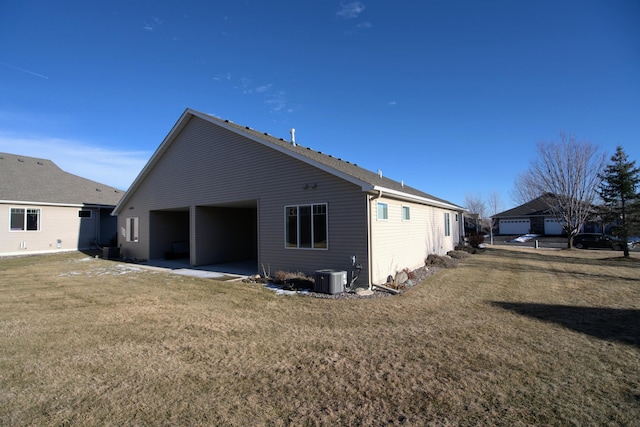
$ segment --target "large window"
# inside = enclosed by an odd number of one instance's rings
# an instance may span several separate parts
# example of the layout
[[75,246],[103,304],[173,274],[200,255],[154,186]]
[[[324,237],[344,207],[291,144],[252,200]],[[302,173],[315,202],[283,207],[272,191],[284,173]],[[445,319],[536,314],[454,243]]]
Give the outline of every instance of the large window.
[[450,224],[450,213],[446,212],[448,213],[444,213],[444,216],[445,236],[449,236],[451,235]]
[[289,248],[328,249],[327,228],[327,204],[312,204],[310,205],[285,206],[285,246]]
[[377,218],[380,220],[387,220],[388,218],[388,204],[386,203],[378,202],[377,205]]
[[125,238],[127,242],[138,242],[138,238],[139,220],[137,217],[133,217],[129,218],[126,218]]
[[40,209],[11,208],[10,229],[12,231],[40,231]]

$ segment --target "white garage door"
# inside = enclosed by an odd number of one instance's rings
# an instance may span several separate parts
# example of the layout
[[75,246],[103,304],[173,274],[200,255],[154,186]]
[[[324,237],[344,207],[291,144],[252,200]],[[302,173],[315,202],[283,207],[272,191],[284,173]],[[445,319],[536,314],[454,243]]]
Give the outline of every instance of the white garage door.
[[548,235],[561,235],[563,231],[561,225],[559,221],[555,219],[545,219],[545,234]]
[[530,227],[530,221],[527,219],[500,219],[499,224],[499,234],[525,234],[529,233]]

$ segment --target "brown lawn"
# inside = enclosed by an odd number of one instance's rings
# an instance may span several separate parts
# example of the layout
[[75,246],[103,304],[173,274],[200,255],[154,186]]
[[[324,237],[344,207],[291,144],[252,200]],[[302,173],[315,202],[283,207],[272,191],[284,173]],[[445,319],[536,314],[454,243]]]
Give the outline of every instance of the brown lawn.
[[184,277],[90,257],[80,253],[0,259],[0,425],[473,425],[639,425],[640,415],[640,256],[625,261],[618,253],[606,251],[507,249],[490,249],[462,261],[458,268],[442,270],[401,295],[374,299],[336,300],[277,295],[259,285]]

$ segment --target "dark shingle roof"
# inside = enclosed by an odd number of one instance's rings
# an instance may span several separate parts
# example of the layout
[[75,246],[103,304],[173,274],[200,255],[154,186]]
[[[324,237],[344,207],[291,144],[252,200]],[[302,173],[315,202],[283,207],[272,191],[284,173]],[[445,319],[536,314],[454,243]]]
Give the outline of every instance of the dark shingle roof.
[[353,163],[308,148],[270,135],[214,116],[187,108],[178,121],[135,180],[114,212],[117,213],[135,191],[140,183],[171,144],[176,137],[194,116],[249,138],[313,165],[348,180],[362,185],[363,190],[370,191],[384,190],[389,197],[389,191],[394,192],[396,197],[407,197],[422,203],[442,206],[456,210],[465,211],[465,209],[448,201],[434,196],[362,168]]
[[550,211],[548,203],[551,195],[545,194],[534,199],[526,203],[495,215],[494,218],[507,217],[539,216],[544,215],[549,215]]
[[241,133],[245,133],[257,138],[278,146],[298,155],[302,156],[319,163],[341,173],[371,185],[385,188],[407,194],[428,199],[445,204],[462,208],[450,202],[406,185],[404,183],[393,180],[358,166],[357,164],[326,154],[298,144],[293,144],[289,141],[260,132],[249,127],[239,125],[227,120],[205,114],[201,114],[207,117],[211,122],[217,122],[235,129]]
[[0,153],[0,201],[71,204],[115,206],[124,194],[121,190],[65,172],[50,160],[5,153]]

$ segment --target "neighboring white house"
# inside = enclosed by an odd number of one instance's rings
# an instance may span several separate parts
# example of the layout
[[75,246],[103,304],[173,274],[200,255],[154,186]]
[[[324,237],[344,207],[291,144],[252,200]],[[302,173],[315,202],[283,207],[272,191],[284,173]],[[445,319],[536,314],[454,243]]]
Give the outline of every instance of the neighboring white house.
[[65,172],[50,160],[6,153],[0,153],[0,223],[5,225],[0,230],[0,256],[30,254],[95,248],[101,244],[109,244],[116,240],[116,219],[110,215],[115,206],[124,194],[123,191]]
[[120,251],[123,256],[140,259],[156,259],[179,252],[194,266],[248,260],[256,271],[298,271],[311,274],[320,269],[351,270],[353,256],[362,266],[359,284],[378,284],[386,281],[387,276],[406,268],[413,269],[423,265],[428,254],[445,254],[462,240],[464,208],[362,168],[355,164],[237,124],[187,108],[114,210],[118,217]]

